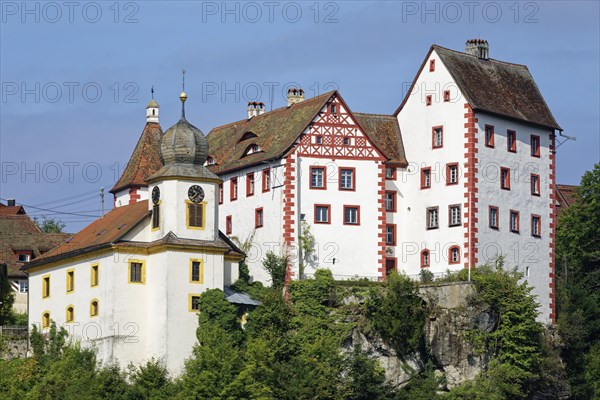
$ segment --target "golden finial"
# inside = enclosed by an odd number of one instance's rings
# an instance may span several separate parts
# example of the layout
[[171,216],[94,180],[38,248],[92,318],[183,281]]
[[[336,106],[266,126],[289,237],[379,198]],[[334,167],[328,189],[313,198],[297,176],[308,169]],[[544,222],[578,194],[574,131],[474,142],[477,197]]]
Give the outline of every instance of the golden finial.
[[182,91],[179,96],[181,101],[184,102],[187,100],[187,95],[185,91],[185,75],[186,71],[184,70],[182,70]]

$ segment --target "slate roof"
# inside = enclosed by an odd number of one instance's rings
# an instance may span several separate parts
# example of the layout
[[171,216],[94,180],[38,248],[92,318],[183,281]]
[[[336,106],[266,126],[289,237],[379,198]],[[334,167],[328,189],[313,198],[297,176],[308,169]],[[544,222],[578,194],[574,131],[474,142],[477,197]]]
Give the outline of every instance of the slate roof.
[[361,113],[353,113],[359,123],[365,130],[368,136],[374,143],[386,156],[389,160],[388,163],[397,163],[403,166],[408,165],[406,158],[400,129],[397,118],[392,115],[373,114]]
[[114,193],[131,186],[147,186],[146,179],[151,175],[157,172],[163,165],[161,160],[159,151],[161,138],[163,134],[161,127],[158,123],[147,123],[139,139],[128,163],[121,176],[114,186],[109,192]]
[[[421,67],[420,72],[432,51],[435,50],[442,62],[446,67],[474,111],[481,111],[547,128],[562,130],[554,118],[526,65],[515,64],[492,59],[482,60],[475,56],[445,48],[433,44]],[[399,113],[412,91],[412,86],[400,106],[396,111],[395,116]]]

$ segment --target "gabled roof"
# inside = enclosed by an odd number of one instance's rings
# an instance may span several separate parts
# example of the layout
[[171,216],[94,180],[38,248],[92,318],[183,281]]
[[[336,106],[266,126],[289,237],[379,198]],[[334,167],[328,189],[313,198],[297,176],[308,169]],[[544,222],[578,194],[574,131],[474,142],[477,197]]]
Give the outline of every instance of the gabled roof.
[[19,205],[15,206],[6,206],[0,203],[0,215],[20,215],[25,214],[25,211],[23,207]]
[[556,199],[558,203],[558,206],[556,210],[558,215],[562,214],[565,210],[575,203],[576,199],[576,193],[579,187],[575,185],[564,185],[556,184],[555,189]]
[[368,137],[372,140],[377,148],[384,152],[385,156],[389,159],[388,163],[397,163],[404,166],[408,164],[406,158],[400,129],[397,118],[392,115],[357,113],[352,113],[366,132]]
[[[210,166],[210,170],[216,173],[220,173],[239,169],[265,161],[281,157],[294,143],[298,137],[312,121],[319,112],[337,92],[333,91],[292,105],[276,109],[249,119],[242,120],[214,128],[208,133],[209,154],[217,164]],[[243,157],[242,156],[247,147],[253,143],[259,145],[262,151]],[[251,132],[258,137],[238,142],[247,132]]]
[[158,171],[163,166],[160,156],[160,141],[163,134],[161,127],[158,123],[147,123],[136,145],[129,161],[120,178],[109,192],[114,193],[131,186],[147,186],[146,179]]
[[26,270],[32,267],[47,263],[56,261],[103,248],[108,247],[120,239],[130,230],[152,212],[148,208],[148,201],[144,200],[128,205],[114,208],[103,217],[96,220],[75,235],[68,241],[54,248],[40,257],[27,264],[23,269]]
[[435,50],[443,64],[448,70],[473,110],[488,113],[521,121],[546,128],[561,130],[538,88],[527,66],[490,59],[484,60],[469,54],[452,50],[436,45],[432,45],[411,87],[400,106],[395,112],[397,116],[412,92],[415,83],[431,53]]

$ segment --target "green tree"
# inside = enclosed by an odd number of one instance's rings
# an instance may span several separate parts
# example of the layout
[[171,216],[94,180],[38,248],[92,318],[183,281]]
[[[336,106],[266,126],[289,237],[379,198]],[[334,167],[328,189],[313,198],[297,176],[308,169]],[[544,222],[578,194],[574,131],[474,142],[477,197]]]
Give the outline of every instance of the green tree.
[[272,252],[268,252],[263,263],[263,267],[268,274],[270,275],[271,279],[271,285],[272,289],[276,290],[283,289],[285,282],[287,274],[288,262],[288,257],[284,256],[278,256]]
[[47,233],[64,233],[64,229],[66,226],[66,224],[59,220],[55,218],[43,216],[40,222],[37,217],[34,217],[34,222],[42,232]]
[[8,323],[12,323],[13,319],[12,306],[14,302],[14,294],[7,276],[7,264],[0,264],[0,326]]

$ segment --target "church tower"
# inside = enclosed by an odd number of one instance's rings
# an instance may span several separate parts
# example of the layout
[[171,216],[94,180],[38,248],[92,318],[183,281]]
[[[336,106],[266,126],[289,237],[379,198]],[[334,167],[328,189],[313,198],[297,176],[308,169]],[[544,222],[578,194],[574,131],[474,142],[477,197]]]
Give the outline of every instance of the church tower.
[[181,92],[180,97],[182,104],[182,112],[180,120],[166,131],[160,142],[160,156],[163,167],[147,179],[150,196],[149,207],[152,212],[151,233],[151,240],[161,239],[170,232],[181,238],[211,241],[217,240],[219,235],[218,226],[218,187],[222,180],[204,166],[208,153],[208,145],[207,140],[201,131],[186,120],[185,113],[186,92]]

